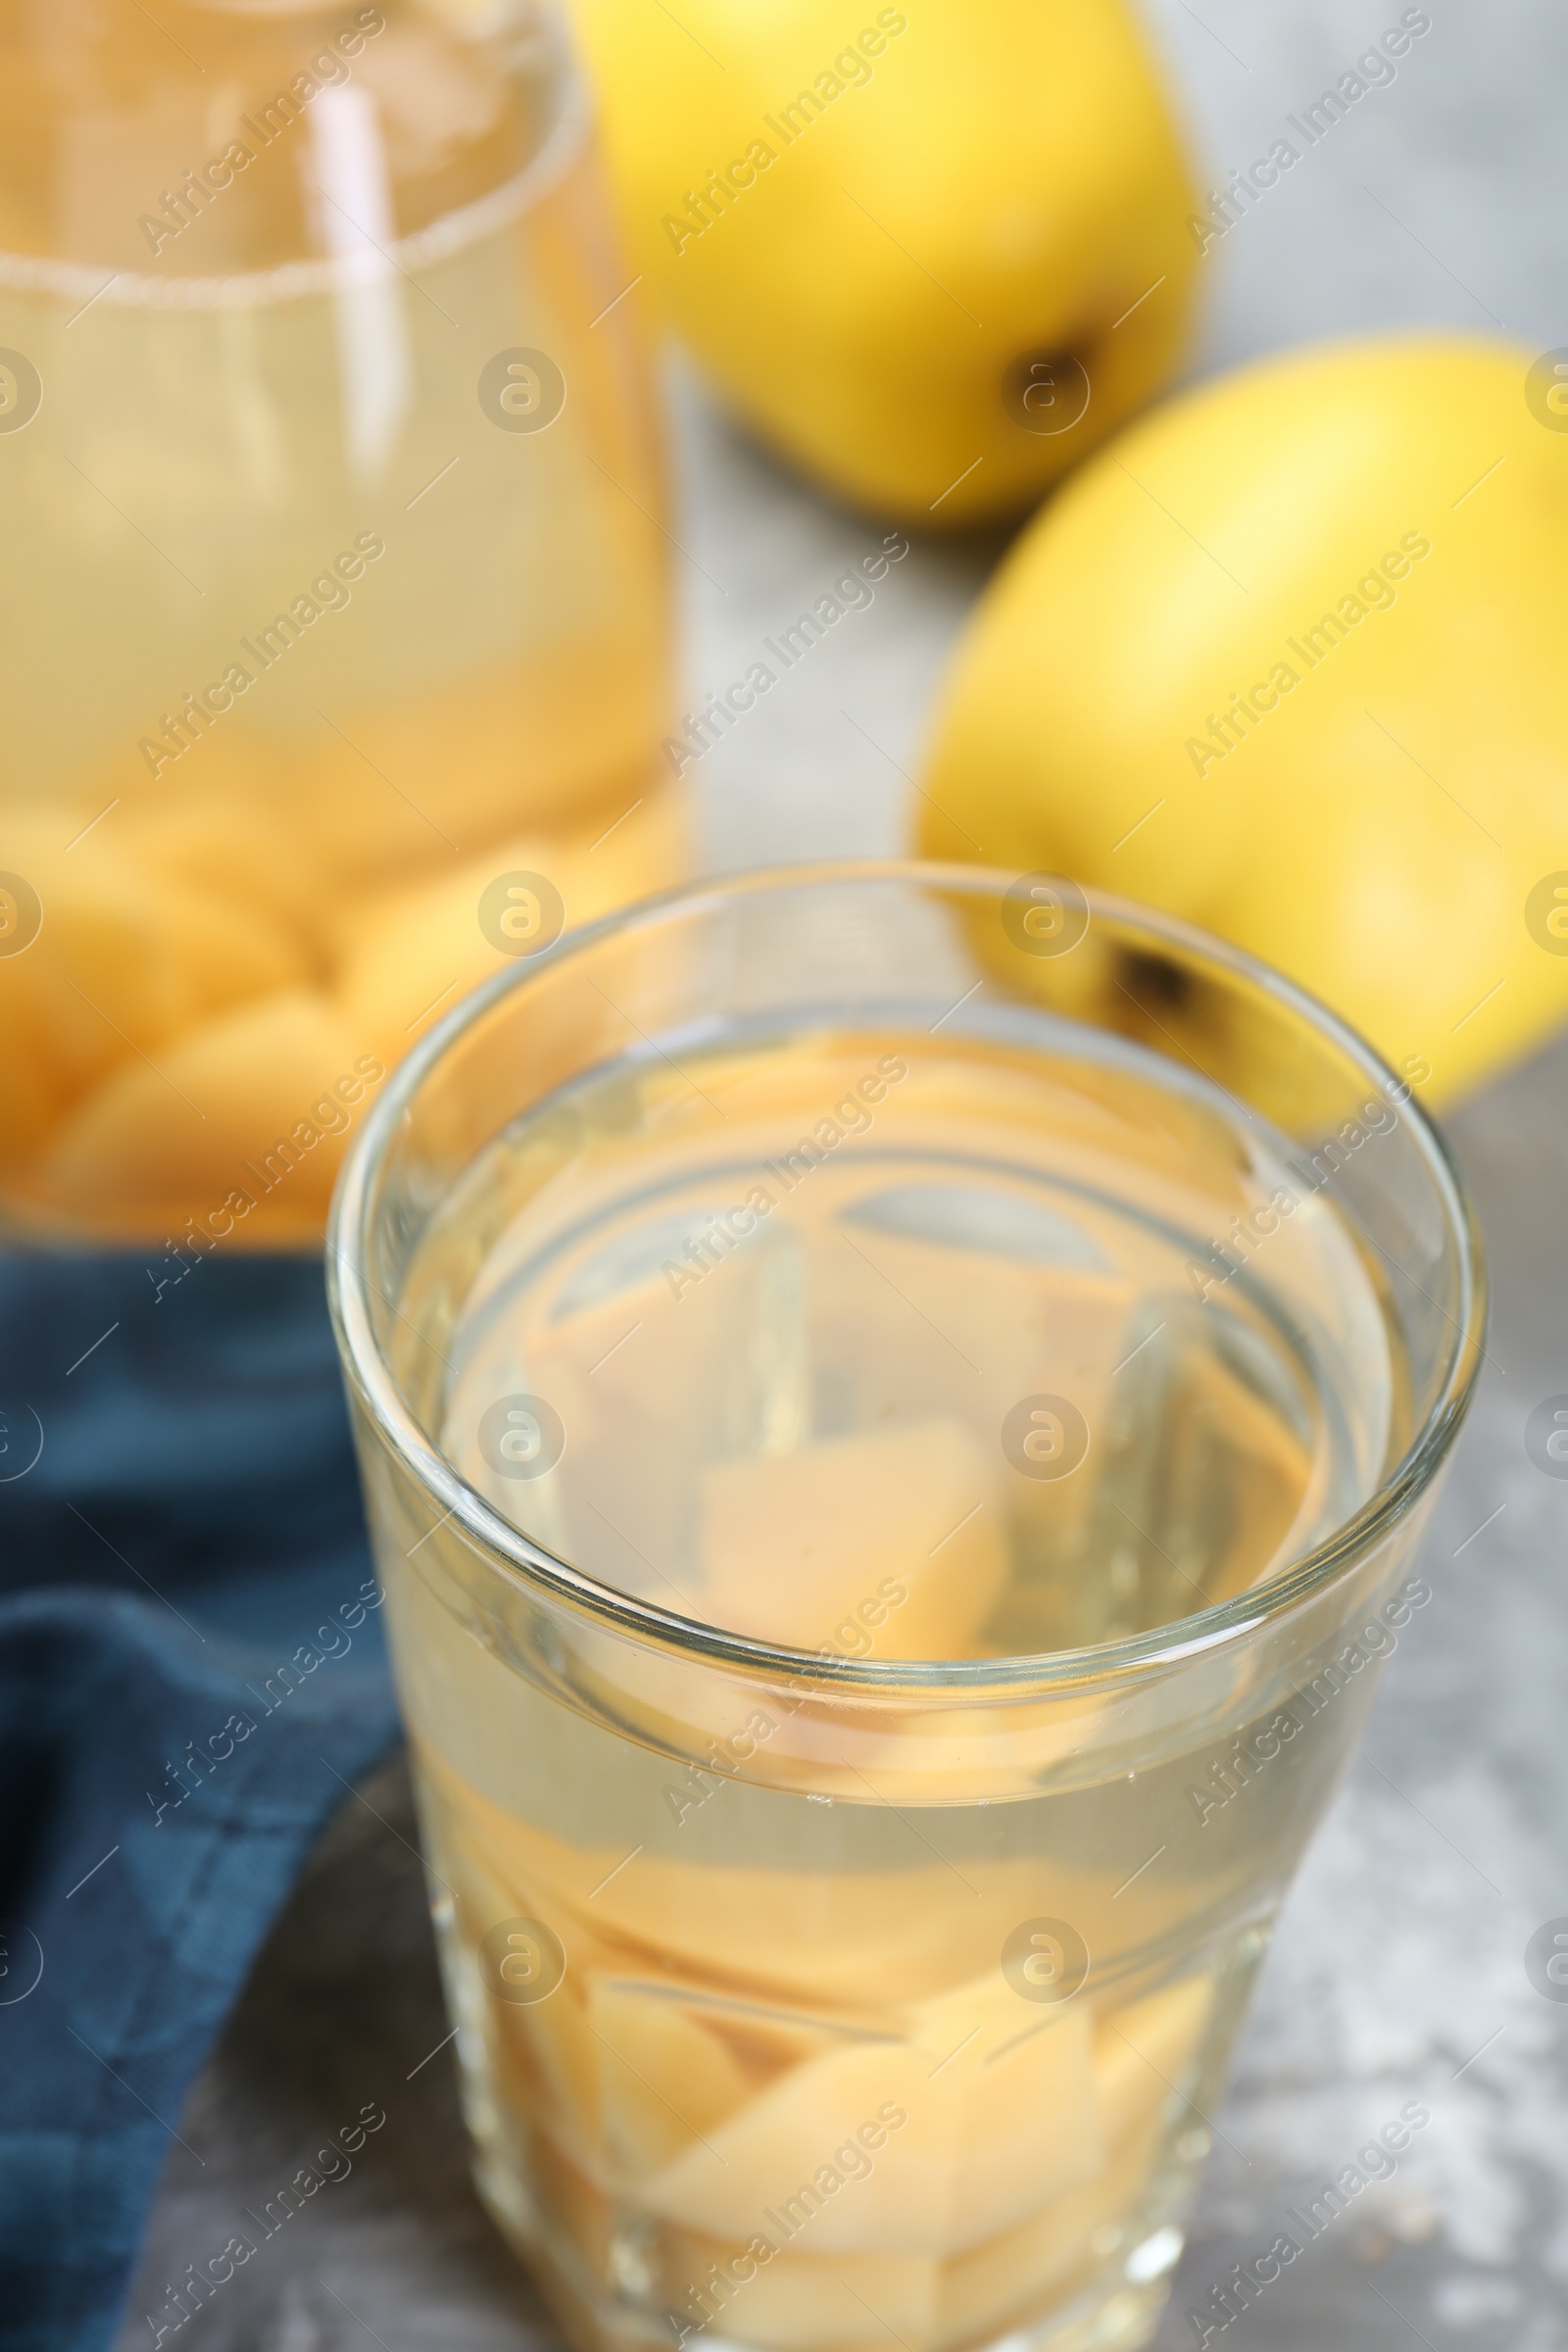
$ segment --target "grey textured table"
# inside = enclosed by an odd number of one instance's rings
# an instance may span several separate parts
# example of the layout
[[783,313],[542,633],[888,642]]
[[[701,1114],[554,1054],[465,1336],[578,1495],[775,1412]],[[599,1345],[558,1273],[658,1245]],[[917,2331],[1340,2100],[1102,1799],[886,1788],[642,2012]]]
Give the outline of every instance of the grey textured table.
[[[1526,1976],[1524,1946],[1541,1922],[1568,1913],[1568,1611],[1562,1592],[1568,1487],[1539,1474],[1522,1446],[1530,1408],[1568,1386],[1568,1273],[1559,1204],[1568,1194],[1568,1043],[1474,1098],[1450,1123],[1489,1235],[1496,1302],[1484,1387],[1423,1556],[1437,1597],[1401,1637],[1362,1761],[1339,1798],[1279,1927],[1160,2338],[1160,2352],[1200,2340],[1190,2316],[1233,2265],[1263,2251],[1303,2190],[1309,2194],[1413,2096],[1432,2114],[1393,2178],[1359,2197],[1222,2339],[1265,2352],[1469,2345],[1477,2352],[1564,2352],[1568,2337],[1568,2007],[1544,2000]],[[471,2199],[401,1768],[391,1767],[342,1810],[179,2123],[120,2344],[147,2348],[170,2282],[221,2247],[244,2205],[262,2203],[368,2101],[388,2116],[345,2180],[327,2184],[189,2326],[192,2352],[554,2348],[556,2333]],[[1568,50],[1561,0],[1432,0],[1433,33],[1207,257],[1202,371],[1303,337],[1395,322],[1500,325],[1539,351],[1567,342],[1568,214],[1553,183]],[[923,545],[697,768],[710,865],[890,850],[902,842],[910,772],[945,654],[997,550]],[[688,673],[694,693],[741,675],[757,644],[878,536],[769,465],[677,379]],[[1202,155],[1206,185],[1253,156],[1401,10],[1382,0],[1146,0]]]

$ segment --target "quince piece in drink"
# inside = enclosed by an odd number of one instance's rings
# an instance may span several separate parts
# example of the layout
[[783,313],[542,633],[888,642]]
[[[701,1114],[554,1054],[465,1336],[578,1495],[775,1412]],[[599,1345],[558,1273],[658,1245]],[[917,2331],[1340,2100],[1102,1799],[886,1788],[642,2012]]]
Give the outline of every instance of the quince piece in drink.
[[727,1997],[668,1971],[649,1970],[633,1975],[608,1954],[587,1971],[587,2014],[599,2050],[610,2153],[632,2175],[661,2169],[695,2138],[710,2131],[774,2079],[840,2043],[845,2029],[820,2015],[770,2003]]
[[549,2125],[552,2135],[585,2171],[597,2177],[604,2172],[604,2119],[601,2098],[600,2053],[589,2027],[583,1987],[564,1982],[546,1999],[526,2005],[490,2000],[482,2028],[512,2103]]
[[[538,2208],[526,2234],[533,2242],[525,2248],[543,2259],[546,2287],[593,2302],[612,2281],[612,2252],[615,2218],[609,2196],[549,2130],[522,2126],[529,2146],[525,2172]],[[586,2329],[578,2340],[591,2340]]]
[[0,1166],[19,1175],[34,1159],[63,1113],[65,1102],[57,1076],[41,1047],[36,1031],[16,1017],[23,991],[9,988],[0,980],[0,1097],[6,1107],[0,1126]]
[[1014,2312],[1028,2312],[1093,2270],[1098,2260],[1096,2233],[1117,2228],[1140,2206],[1156,2155],[1159,2126],[1190,2082],[1213,2006],[1214,1979],[1200,1975],[1097,2015],[1093,2034],[1093,2073],[1102,2160],[1093,2177],[1047,2202],[1012,2229],[950,2261],[942,2270],[930,2352],[994,2333]]
[[947,2256],[1004,2230],[1041,2202],[1092,2175],[1101,2159],[1087,2011],[1066,2003],[1052,2013],[1032,2012],[1013,2042],[995,2042],[995,1997],[988,1989],[978,2002],[935,2003],[922,2021],[927,2030],[958,2022],[978,2005],[991,2021],[966,2044],[935,2053],[926,2039],[859,2038],[793,2069],[648,2183],[642,2192],[652,2210],[684,2227],[743,2240],[754,2231],[808,2230],[812,2251]]
[[[649,520],[591,467],[585,497],[607,496],[602,519],[613,523],[606,567],[618,560],[627,612],[599,613],[571,637],[553,636],[535,660],[430,693],[401,695],[382,710],[360,710],[344,717],[342,733],[322,732],[309,765],[301,767],[290,815],[311,830],[326,869],[346,883],[387,879],[452,856],[451,842],[465,855],[488,838],[576,828],[596,812],[600,832],[646,795],[649,765],[669,723],[661,578],[623,533],[608,503],[624,506],[633,537],[653,538]],[[562,531],[573,531],[582,515],[562,514]]]
[[[480,1933],[503,1917],[539,1917],[553,1925],[572,1961],[580,1940],[614,1942],[627,1957],[623,1973],[663,1977],[682,1988],[705,1979],[735,1998],[800,2013],[829,2002],[869,2023],[963,1979],[977,1951],[996,1951],[1020,1919],[1086,1908],[1082,1892],[1064,1893],[1061,1879],[1028,1857],[966,1862],[965,1875],[976,1891],[958,1904],[945,1890],[957,1885],[911,1829],[909,1868],[793,1870],[733,1861],[734,1827],[722,1831],[724,1854],[712,1863],[701,1858],[702,1824],[757,1791],[719,1785],[709,1805],[678,1826],[664,1787],[651,1786],[647,1807],[618,1845],[571,1843],[508,1811],[421,1744],[420,1778],[439,1802],[438,1849],[483,1871],[487,1907]],[[667,1788],[682,1788],[676,1766]],[[679,1852],[652,1850],[674,1842]]]
[[[1048,1425],[1058,1445],[1071,1444],[1063,1476],[1037,1477],[1017,1436],[997,1448],[986,1529],[989,1538],[1011,1526],[1029,1546],[1032,1566],[1067,1558],[1092,1501],[1106,1429],[1112,1373],[1126,1353],[1136,1290],[1124,1274],[1098,1255],[1092,1234],[1018,1200],[1015,1223],[994,1231],[989,1250],[983,1232],[967,1229],[959,1241],[921,1221],[955,1205],[951,1187],[928,1209],[926,1187],[894,1188],[861,1203],[852,1216],[858,1257],[849,1255],[835,1306],[848,1320],[862,1303],[873,1331],[890,1283],[916,1303],[928,1323],[911,1322],[908,1344],[858,1368],[879,1415],[915,1419],[951,1393],[956,1355],[982,1366],[997,1425],[1021,1398],[1062,1398],[1078,1421]],[[1054,1246],[1066,1256],[1075,1237],[1087,1262],[1052,1261],[1045,1253]],[[1062,1426],[1079,1433],[1085,1451],[1056,1434]],[[1024,1648],[1055,1646],[1025,1640]]]
[[1144,2135],[1192,2079],[1213,2006],[1215,1984],[1210,1976],[1194,1976],[1139,2000],[1098,2014],[1094,2046],[1096,2097],[1106,2145],[1118,2151]]
[[830,1643],[844,1626],[878,1658],[937,1658],[968,1655],[1005,1581],[1008,1555],[992,1502],[997,1476],[973,1438],[956,1420],[931,1418],[898,1428],[808,1445],[792,1452],[718,1463],[704,1472],[698,1493],[705,1615],[717,1625],[792,1647],[811,1650]]
[[240,890],[224,895],[174,880],[139,862],[109,830],[115,814],[70,848],[64,815],[48,823],[36,814],[6,822],[7,863],[36,893],[42,921],[29,947],[0,959],[0,1024],[27,1031],[54,1071],[64,1099],[71,1100],[116,1064],[150,1052],[199,1021],[251,997],[288,986],[304,975],[298,945]]
[[122,1064],[77,1106],[55,1137],[42,1165],[43,1183],[68,1209],[137,1230],[166,1223],[176,1231],[188,1214],[217,1239],[275,1238],[318,1228],[353,1119],[336,1089],[345,1079],[361,1101],[382,1066],[364,1053],[330,999],[298,987],[271,994],[193,1028],[159,1052],[156,1067],[140,1058]]
[[124,838],[137,864],[148,872],[264,912],[287,933],[306,928],[323,889],[323,870],[311,828],[279,811],[266,775],[208,770],[198,786],[174,796],[172,786],[161,787],[161,797],[127,817]]
[[421,1771],[423,1805],[439,1865],[456,1897],[462,1959],[456,1976],[459,2024],[482,2034],[517,2111],[547,2120],[554,2135],[590,2172],[603,2170],[603,2124],[599,2047],[588,2024],[588,2002],[595,1972],[613,1968],[618,1955],[589,1931],[562,1918],[564,1974],[545,1998],[529,2001],[503,1998],[494,1958],[486,1955],[485,1939],[495,1930],[541,1917],[538,1902],[498,1877],[442,1803],[441,1782]]
[[[998,1945],[1013,1922],[1041,1910],[1039,1872],[1023,1865],[996,1865],[996,1884],[978,1878],[985,1905],[967,1904],[964,1916],[936,1886],[933,1866],[871,1872],[803,1872],[720,1862],[712,1865],[655,1854],[569,1847],[518,1826],[515,1833],[516,1878],[542,1916],[563,1919],[562,1936],[570,1948],[571,1927],[591,1901],[600,1925],[668,1970],[672,1983],[703,1973],[716,1977],[736,1996],[802,2006],[817,2001],[851,2003],[857,2014],[877,2013],[887,2003],[912,1999],[952,1978],[993,1928]],[[710,1802],[715,1813],[745,1791],[721,1787]],[[675,1833],[689,1841],[698,1838],[701,1815]]]
[[[1105,1736],[1109,1712],[1100,1698],[1054,1693],[1047,1702],[903,1711],[895,1729],[880,1737],[870,1733],[856,1745],[856,1761],[885,1803],[918,1802],[960,1779],[967,1800],[1036,1794],[1044,1775],[1068,1763]],[[1000,1643],[984,1654],[1005,1655],[1018,1653]]]
[[1223,1546],[1203,1567],[1205,1598],[1218,1601],[1260,1581],[1274,1564],[1293,1556],[1296,1529],[1312,1522],[1321,1509],[1325,1467],[1237,1375],[1212,1355],[1195,1352],[1184,1370],[1183,1390],[1172,1416],[1171,1455],[1176,1493],[1171,1517],[1197,1519],[1201,1495],[1222,1493],[1230,1499]]
[[[1524,347],[1447,332],[1351,341],[1271,357],[1185,393],[1085,466],[1019,538],[977,608],[953,663],[917,808],[921,851],[1023,873],[1053,871],[1165,908],[1247,948],[1335,1006],[1429,1100],[1447,1100],[1536,1045],[1568,1011],[1564,810],[1568,804],[1568,437],[1551,426],[1549,366]],[[1246,1036],[1203,1036],[1200,992],[1160,993],[1159,977],[1111,958],[1101,1003],[1118,1027],[1134,1024],[1136,998],[1221,1082],[1255,1083],[1269,1056]],[[1095,925],[1069,956],[996,953],[1011,985],[1048,991],[1097,946]]]
[[672,1986],[603,1979],[595,1983],[588,1997],[587,2026],[598,2045],[608,2162],[630,2183],[670,2163],[747,2100],[751,2086],[746,2072],[722,2038],[705,2023],[695,2000]]
[[[682,837],[670,795],[657,792],[618,825],[613,808],[603,818],[612,831],[537,832],[507,837],[436,881],[363,895],[338,917],[341,958],[337,984],[349,1020],[389,1062],[401,1056],[431,1022],[446,1015],[464,994],[504,969],[522,969],[526,956],[561,933],[676,880],[682,858]],[[519,883],[533,895],[480,913],[486,892],[507,874],[542,878],[546,891]]]
[[608,150],[634,263],[654,303],[752,427],[839,497],[929,529],[1026,507],[1157,386],[1177,355],[1199,254],[1186,222],[1195,202],[1160,76],[1134,11],[1117,0],[944,0],[849,12],[828,0],[760,8],[754,0],[690,0],[673,14],[645,0],[576,0],[575,14],[599,87]]
[[935,2314],[925,2352],[948,2352],[949,2347],[994,2339],[1013,2314],[1032,2318],[1044,2301],[1063,2295],[1106,2257],[1096,2247],[1098,2233],[1116,2230],[1136,2208],[1149,2183],[1151,2152],[1143,2147],[1102,2167],[1094,2178],[1046,2203],[1011,2230],[948,2261],[939,2272]]
[[[350,904],[340,920],[346,940],[336,987],[351,1025],[370,1039],[381,1057],[395,1061],[432,1022],[444,1016],[471,989],[516,962],[480,927],[479,908],[483,893],[497,876],[511,871],[543,876],[558,888],[553,845],[539,835],[499,844],[494,856],[466,861],[438,881],[412,884],[406,881]],[[551,920],[530,908],[526,910],[537,923]]]
[[711,2332],[733,2342],[760,2347],[761,2352],[850,2352],[858,2345],[886,2347],[890,2333],[911,2348],[929,2343],[941,2271],[934,2258],[906,2255],[813,2254],[808,2227],[800,2244],[777,2245],[778,2232],[760,2232],[746,2243],[729,2243],[694,2232],[667,2230],[663,2234],[663,2293],[672,2312],[694,2318],[712,2313]]

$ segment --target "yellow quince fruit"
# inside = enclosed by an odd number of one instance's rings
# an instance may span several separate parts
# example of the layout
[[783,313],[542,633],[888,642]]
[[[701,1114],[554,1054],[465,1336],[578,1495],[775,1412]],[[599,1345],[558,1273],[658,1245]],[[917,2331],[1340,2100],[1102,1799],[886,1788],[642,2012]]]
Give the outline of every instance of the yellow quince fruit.
[[1338,1009],[1409,1080],[1441,1101],[1526,1051],[1568,1010],[1568,368],[1491,339],[1448,334],[1357,341],[1275,357],[1195,390],[1135,426],[1079,473],[1020,538],[979,606],[956,657],[917,808],[925,854],[1071,876],[1184,915],[1275,964]]
[[1196,201],[1153,60],[1125,0],[926,0],[912,9],[794,0],[572,0],[597,85],[609,157],[629,243],[649,295],[742,417],[765,441],[847,501],[923,526],[958,525],[1021,510],[1154,391],[1178,352],[1200,244],[1188,224]]

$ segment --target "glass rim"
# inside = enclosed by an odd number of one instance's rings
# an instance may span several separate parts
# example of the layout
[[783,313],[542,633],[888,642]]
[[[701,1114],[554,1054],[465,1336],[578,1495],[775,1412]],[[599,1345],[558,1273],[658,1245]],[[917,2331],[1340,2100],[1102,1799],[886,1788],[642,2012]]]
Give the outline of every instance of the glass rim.
[[[410,1411],[373,1331],[364,1254],[377,1177],[394,1135],[426,1078],[457,1042],[504,999],[612,936],[645,930],[749,895],[798,888],[884,882],[1001,900],[1018,878],[1012,870],[946,861],[896,858],[808,860],[749,868],[682,884],[570,931],[515,970],[502,970],[454,1007],[401,1062],[348,1153],[334,1192],[325,1242],[328,1299],[343,1368],[379,1437],[437,1508],[436,1523],[454,1525],[497,1574],[624,1637],[749,1672],[840,1690],[984,1703],[1093,1684],[1145,1679],[1290,1614],[1373,1551],[1431,1488],[1468,1408],[1482,1362],[1488,1293],[1479,1229],[1467,1185],[1441,1132],[1408,1093],[1399,1106],[1445,1205],[1446,1238],[1458,1260],[1459,1315],[1444,1317],[1454,1326],[1439,1394],[1420,1428],[1366,1500],[1322,1540],[1254,1588],[1141,1633],[1066,1649],[984,1659],[882,1660],[793,1648],[716,1627],[615,1590],[520,1533],[464,1480]],[[1379,1086],[1405,1084],[1343,1016],[1250,953],[1159,909],[1075,883],[1096,915],[1130,925],[1261,991],[1336,1046]]]
[[102,275],[106,265],[0,249],[0,289],[114,308],[197,313],[242,310],[333,294],[427,269],[479,242],[531,210],[555,187],[584,148],[595,117],[587,80],[554,0],[541,11],[540,30],[550,48],[560,92],[548,129],[533,153],[514,176],[384,247],[363,247],[350,254],[301,257],[258,270],[184,276],[126,270]]

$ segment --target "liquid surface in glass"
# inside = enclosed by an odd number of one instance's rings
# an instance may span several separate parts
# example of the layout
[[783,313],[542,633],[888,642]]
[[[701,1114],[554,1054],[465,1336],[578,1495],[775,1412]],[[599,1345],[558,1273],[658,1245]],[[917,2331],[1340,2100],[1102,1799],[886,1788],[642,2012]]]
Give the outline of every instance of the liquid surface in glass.
[[790,1646],[894,1659],[1032,1654],[1100,1642],[1179,1618],[1253,1584],[1351,1513],[1381,1474],[1392,1407],[1390,1346],[1372,1281],[1350,1233],[1268,1137],[1204,1090],[1177,1091],[1129,1054],[1092,1063],[887,1036],[650,1060],[598,1076],[564,1105],[582,1148],[493,1244],[452,1342],[443,1446],[463,1474],[521,1531],[603,1581],[691,1617]]

